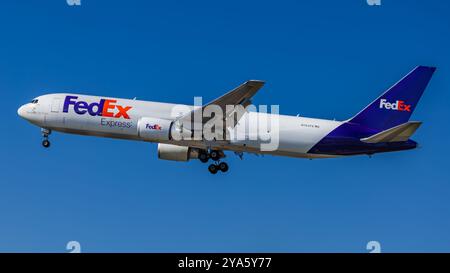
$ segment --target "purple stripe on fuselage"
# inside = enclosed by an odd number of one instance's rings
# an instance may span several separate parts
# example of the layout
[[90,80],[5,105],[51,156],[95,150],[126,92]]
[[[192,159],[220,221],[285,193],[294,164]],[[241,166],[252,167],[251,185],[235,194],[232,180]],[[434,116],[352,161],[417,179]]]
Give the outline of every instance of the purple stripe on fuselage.
[[316,154],[339,155],[375,154],[373,153],[377,153],[413,149],[417,147],[417,143],[411,139],[405,142],[366,143],[359,140],[362,138],[368,137],[380,132],[380,131],[365,127],[354,123],[346,122],[341,125],[327,135],[308,151],[308,153]]

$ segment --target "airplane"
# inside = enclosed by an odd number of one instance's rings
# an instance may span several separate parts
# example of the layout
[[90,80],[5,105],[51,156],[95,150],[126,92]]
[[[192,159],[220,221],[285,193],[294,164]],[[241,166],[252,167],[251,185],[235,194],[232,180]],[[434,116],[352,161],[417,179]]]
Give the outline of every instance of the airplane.
[[[197,106],[94,96],[68,93],[58,93],[39,96],[18,109],[18,115],[41,129],[43,137],[42,145],[47,148],[50,146],[49,136],[52,131],[82,135],[134,140],[158,143],[158,159],[182,161],[197,159],[204,163],[213,160],[208,169],[210,173],[227,172],[229,168],[227,163],[223,161],[226,151],[232,151],[242,158],[243,153],[266,154],[310,159],[344,157],[358,155],[371,155],[379,153],[408,150],[416,148],[419,144],[410,138],[422,123],[409,120],[432,76],[437,68],[426,66],[418,66],[353,117],[344,121],[329,120],[255,112],[247,110],[252,98],[264,84],[263,80],[249,80],[231,91],[207,104]],[[269,138],[252,137],[249,130],[260,126],[254,120],[263,117],[276,120],[278,125],[268,128]],[[226,122],[227,126],[217,127],[217,131],[223,133],[223,139],[206,138],[204,134],[206,126],[212,122]],[[262,144],[273,135],[271,130],[276,131],[277,144],[274,149],[262,149]],[[210,118],[200,115],[211,105],[223,111],[223,115],[210,115]],[[199,114],[201,118],[191,121],[192,117]],[[242,135],[238,139],[230,136]],[[199,137],[192,138],[194,134]]]

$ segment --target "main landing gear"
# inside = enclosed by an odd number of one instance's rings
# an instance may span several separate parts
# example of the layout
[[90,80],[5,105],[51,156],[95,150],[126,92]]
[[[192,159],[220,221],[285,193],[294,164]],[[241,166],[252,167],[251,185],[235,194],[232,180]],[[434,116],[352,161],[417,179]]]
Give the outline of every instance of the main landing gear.
[[216,163],[209,165],[208,169],[212,174],[216,174],[219,170],[223,172],[227,172],[229,168],[227,163],[225,162],[219,162],[221,163],[216,162]]
[[208,169],[210,173],[215,174],[219,172],[219,171],[223,172],[227,172],[229,169],[228,163],[224,162],[220,162],[221,157],[222,159],[226,155],[222,152],[224,151],[214,150],[210,150],[209,153],[205,150],[204,150],[200,152],[198,157],[201,162],[206,163],[211,159],[216,162],[210,165],[209,165]]
[[42,142],[42,146],[46,148],[49,148],[50,146],[50,140],[49,142],[48,138],[51,133],[51,130],[43,128],[41,130],[43,138],[44,138]]

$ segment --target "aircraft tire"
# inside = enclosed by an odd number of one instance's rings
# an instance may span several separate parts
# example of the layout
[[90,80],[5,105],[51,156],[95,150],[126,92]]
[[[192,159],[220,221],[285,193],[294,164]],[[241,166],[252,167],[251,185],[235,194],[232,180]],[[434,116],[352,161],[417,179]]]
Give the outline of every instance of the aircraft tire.
[[49,148],[50,146],[50,141],[46,139],[42,141],[42,146],[46,148]]
[[208,154],[204,152],[201,152],[198,157],[199,160],[203,163],[207,163],[209,160]]
[[221,171],[225,173],[226,172],[229,170],[229,167],[227,163],[225,162],[221,162],[218,166]]
[[217,151],[214,150],[210,151],[210,158],[215,161],[218,161],[220,158],[220,153]]
[[218,171],[218,166],[214,164],[210,164],[212,165],[209,165],[208,169],[211,174],[216,174]]

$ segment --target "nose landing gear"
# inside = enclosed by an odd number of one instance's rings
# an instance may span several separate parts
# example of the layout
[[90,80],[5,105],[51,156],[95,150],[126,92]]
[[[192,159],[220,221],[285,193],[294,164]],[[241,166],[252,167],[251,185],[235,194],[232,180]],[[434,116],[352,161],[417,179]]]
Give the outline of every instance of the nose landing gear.
[[46,148],[49,148],[50,146],[50,140],[49,142],[48,138],[51,133],[51,130],[43,128],[41,129],[42,135],[44,138],[44,140],[42,142],[42,146]]
[[50,141],[46,139],[45,138],[42,142],[43,147],[48,148],[50,145]]

